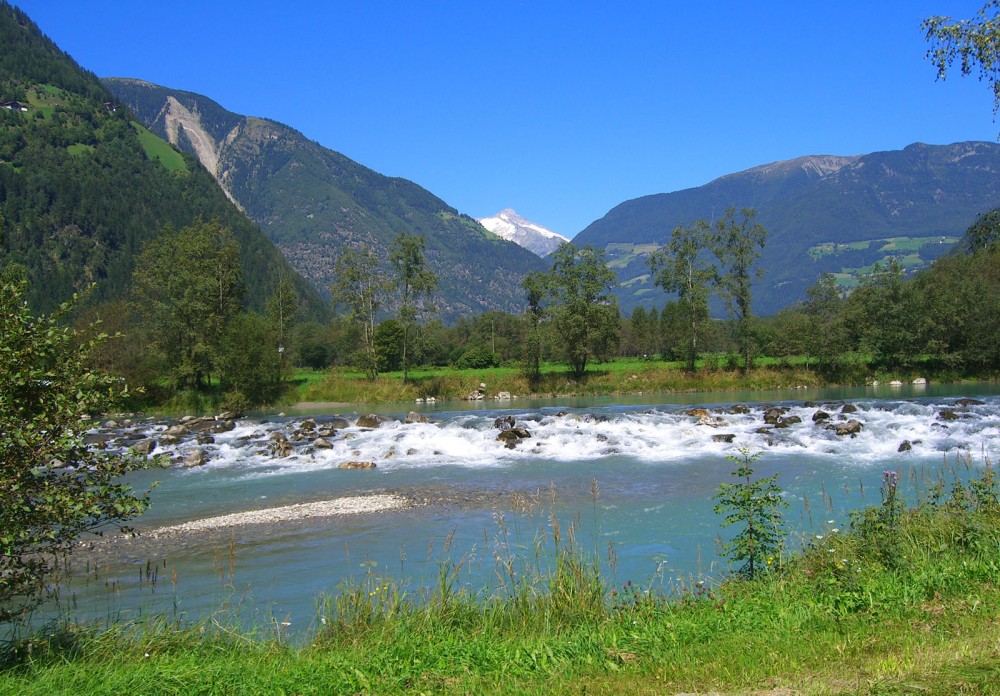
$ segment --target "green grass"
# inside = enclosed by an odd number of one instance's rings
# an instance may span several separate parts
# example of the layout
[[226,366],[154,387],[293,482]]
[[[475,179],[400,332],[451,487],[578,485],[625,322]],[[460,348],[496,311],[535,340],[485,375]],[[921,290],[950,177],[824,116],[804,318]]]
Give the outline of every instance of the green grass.
[[146,129],[136,122],[132,122],[146,155],[150,159],[158,159],[167,170],[176,173],[188,173],[187,165],[182,155],[178,152],[168,143]]
[[78,143],[67,147],[69,154],[76,156],[80,156],[92,153],[96,150],[93,146],[86,144]]
[[787,360],[761,359],[758,368],[746,375],[737,370],[716,367],[726,361],[725,356],[709,356],[698,362],[699,370],[693,374],[685,371],[682,363],[625,359],[591,364],[583,378],[576,381],[563,364],[549,363],[543,366],[541,379],[533,385],[520,367],[500,367],[484,369],[428,368],[410,370],[408,382],[404,385],[401,372],[384,373],[374,382],[367,380],[361,372],[339,367],[323,373],[298,371],[281,402],[286,405],[299,402],[400,403],[431,396],[439,400],[460,400],[477,389],[480,383],[487,384],[487,399],[492,399],[498,392],[505,391],[516,397],[603,396],[641,393],[776,389],[800,386],[817,386],[823,383],[815,373],[804,368],[805,357]]
[[951,482],[910,511],[883,504],[859,512],[852,527],[808,539],[801,554],[780,560],[758,581],[733,580],[713,586],[694,579],[664,593],[651,582],[639,584],[601,576],[598,561],[575,545],[572,525],[557,542],[539,545],[496,544],[493,587],[476,592],[460,589],[455,582],[464,560],[442,559],[438,586],[414,595],[403,591],[393,580],[372,575],[319,602],[317,628],[304,645],[289,646],[279,622],[247,632],[222,614],[191,627],[160,620],[113,626],[108,630],[58,625],[7,645],[0,673],[0,692],[21,694],[294,693],[648,693],[711,692],[785,694],[996,693],[1000,687],[1000,511],[989,467],[972,484]]

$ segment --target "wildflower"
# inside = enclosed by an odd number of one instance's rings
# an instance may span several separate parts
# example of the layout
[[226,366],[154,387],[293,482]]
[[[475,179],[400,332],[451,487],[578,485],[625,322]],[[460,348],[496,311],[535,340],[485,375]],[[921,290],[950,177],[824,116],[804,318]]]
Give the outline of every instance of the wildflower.
[[816,537],[817,540],[821,540],[823,539],[823,535],[817,534]]
[[834,528],[830,531],[833,533],[837,533],[839,532],[839,528]]

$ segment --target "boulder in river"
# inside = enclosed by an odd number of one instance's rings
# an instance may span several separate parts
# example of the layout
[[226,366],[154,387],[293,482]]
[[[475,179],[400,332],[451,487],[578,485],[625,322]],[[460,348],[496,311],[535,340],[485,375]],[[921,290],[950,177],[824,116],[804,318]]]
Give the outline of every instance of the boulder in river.
[[787,410],[786,408],[772,407],[765,411],[764,416],[764,423],[771,425],[775,425]]
[[377,465],[372,461],[345,461],[338,465],[338,468],[343,469],[356,469],[360,470],[375,469]]
[[420,423],[429,423],[429,418],[424,415],[414,411],[410,411],[406,416],[405,423],[409,424]]
[[385,420],[384,418],[376,414],[369,414],[360,417],[357,422],[357,427],[362,428],[379,428]]
[[735,434],[727,433],[723,434],[716,434],[712,436],[712,442],[732,443],[735,438]]
[[183,461],[183,466],[187,468],[196,467],[205,464],[207,460],[207,456],[203,450],[197,449],[188,454]]
[[157,445],[156,441],[150,438],[141,440],[133,445],[131,449],[136,453],[142,455],[147,456],[155,450]]
[[812,417],[813,422],[819,423],[823,421],[829,420],[831,416],[828,412],[821,410],[817,410]]
[[838,436],[849,436],[854,437],[859,433],[860,433],[863,427],[862,423],[854,419],[850,419],[845,423],[834,424],[827,426],[827,429],[834,430]]
[[983,405],[986,403],[983,401],[971,398],[960,398],[955,403],[957,406],[964,407],[976,405]]
[[321,437],[320,437],[313,441],[313,446],[319,449],[329,449],[333,448],[333,444],[327,440]]

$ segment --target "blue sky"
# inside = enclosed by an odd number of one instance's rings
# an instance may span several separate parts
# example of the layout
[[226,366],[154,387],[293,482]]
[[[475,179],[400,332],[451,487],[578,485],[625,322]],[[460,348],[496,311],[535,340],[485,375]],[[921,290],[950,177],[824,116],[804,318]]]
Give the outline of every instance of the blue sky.
[[134,77],[206,95],[233,112],[275,119],[383,174],[412,179],[463,212],[480,218],[510,207],[534,221],[570,237],[626,199],[702,185],[719,176],[777,160],[809,154],[856,154],[900,148],[917,141],[935,144],[996,139],[1000,126],[994,119],[988,86],[956,75],[938,83],[918,24],[930,14],[971,17],[984,2],[937,1],[653,2],[436,2],[337,2],[179,1],[167,3],[109,1],[15,0],[61,48],[98,76]]

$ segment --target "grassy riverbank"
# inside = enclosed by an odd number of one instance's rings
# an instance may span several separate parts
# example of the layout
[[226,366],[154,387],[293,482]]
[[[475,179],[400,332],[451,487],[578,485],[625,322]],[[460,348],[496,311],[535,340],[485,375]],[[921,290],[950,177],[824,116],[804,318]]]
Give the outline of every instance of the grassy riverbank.
[[967,485],[948,482],[915,509],[900,510],[893,499],[856,515],[851,529],[830,529],[805,541],[801,555],[772,561],[771,572],[757,581],[734,580],[712,588],[694,581],[669,596],[632,581],[600,577],[597,560],[574,546],[572,530],[565,530],[558,551],[539,567],[497,551],[498,580],[490,593],[456,591],[453,579],[462,560],[442,564],[439,586],[419,598],[402,593],[392,579],[373,576],[318,604],[317,630],[305,646],[288,646],[279,620],[250,633],[219,617],[188,628],[157,621],[116,626],[105,632],[76,628],[52,629],[8,646],[0,676],[0,692],[24,694],[217,693],[641,693],[711,692],[762,693],[996,693],[1000,686],[1000,509],[990,469]]
[[579,380],[573,379],[563,364],[548,364],[543,368],[541,378],[532,383],[518,367],[503,367],[480,369],[430,368],[411,371],[407,383],[403,382],[401,373],[386,373],[373,382],[353,370],[335,369],[324,373],[300,371],[295,377],[294,386],[282,397],[282,403],[311,402],[389,403],[411,402],[418,398],[433,397],[439,400],[459,400],[476,391],[480,384],[486,384],[486,399],[490,400],[501,391],[517,397],[562,397],[620,395],[659,392],[686,392],[772,389],[805,386],[821,386],[827,383],[814,372],[801,365],[763,365],[748,374],[730,368],[707,366],[694,373],[686,372],[681,364],[625,359],[595,365]]

